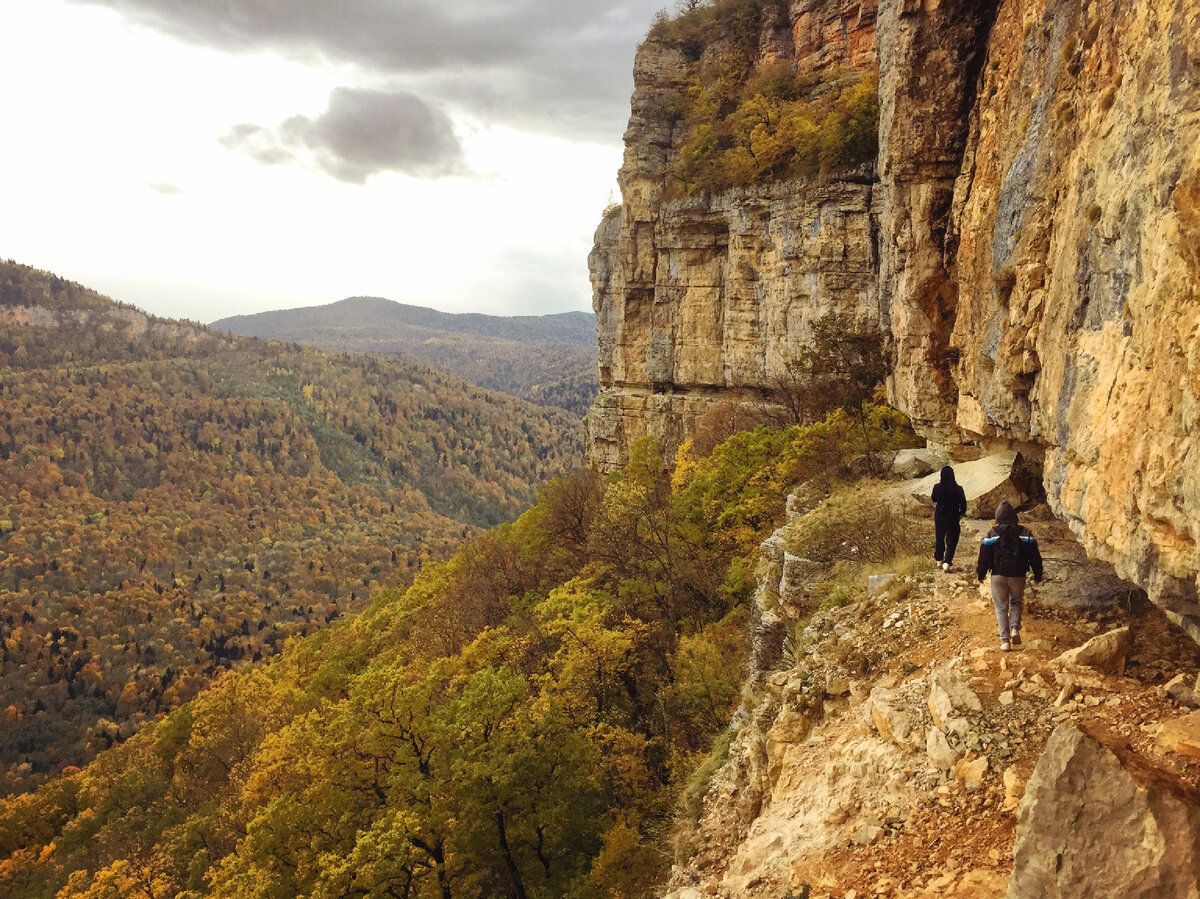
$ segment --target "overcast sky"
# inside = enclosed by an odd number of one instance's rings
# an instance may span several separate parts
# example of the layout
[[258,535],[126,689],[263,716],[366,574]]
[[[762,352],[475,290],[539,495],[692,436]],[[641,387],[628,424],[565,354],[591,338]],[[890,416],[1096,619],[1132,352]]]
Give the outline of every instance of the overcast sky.
[[231,314],[328,303],[350,296],[373,295],[450,311],[526,314],[591,309],[586,260],[594,230],[614,187],[632,85],[633,55],[662,0],[113,0],[8,0],[0,4],[0,83],[5,84],[0,149],[0,256],[45,269],[157,314],[208,322]]

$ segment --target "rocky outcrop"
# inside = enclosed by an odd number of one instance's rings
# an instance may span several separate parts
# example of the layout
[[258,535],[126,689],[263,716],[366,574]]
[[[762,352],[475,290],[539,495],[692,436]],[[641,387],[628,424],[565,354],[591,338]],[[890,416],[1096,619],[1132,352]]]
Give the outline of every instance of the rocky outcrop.
[[1110,562],[1200,640],[1200,175],[1200,7],[1177,0],[878,0],[835,4],[792,0],[789,29],[776,12],[764,18],[759,54],[764,62],[785,58],[816,77],[839,66],[880,69],[880,151],[874,175],[835,183],[787,183],[685,200],[666,200],[668,163],[682,140],[676,124],[661,112],[687,67],[682,50],[649,39],[638,54],[625,162],[620,177],[624,206],[599,229],[591,268],[599,323],[602,393],[589,420],[591,462],[605,469],[621,464],[633,439],[651,434],[670,450],[715,403],[762,404],[780,364],[802,348],[814,318],[830,311],[887,329],[896,355],[890,396],[930,441],[959,459],[961,447],[1019,451],[1039,473],[1050,505],[1095,556]]
[[[670,198],[666,169],[685,136],[665,110],[683,83],[687,61],[682,50],[653,36],[639,49],[624,163],[618,176],[624,204],[601,223],[589,262],[598,324],[601,393],[588,419],[589,461],[605,470],[624,464],[633,441],[649,434],[670,452],[716,402],[761,406],[787,361],[798,356],[815,320],[831,314],[860,326],[879,327],[872,177],[868,170],[849,180],[820,183],[787,182],[687,198]],[[873,71],[875,0],[834,5],[811,0],[792,3],[791,26],[765,15],[759,47],[762,63],[793,59],[801,72],[818,78],[831,69]]]
[[[898,578],[868,591],[859,611],[838,610],[796,632],[794,617],[809,613],[806,560],[787,553],[786,532],[767,542],[756,601],[753,688],[734,723],[729,762],[712,779],[668,896],[900,895],[904,896],[1200,895],[1196,775],[1200,735],[1194,663],[1172,678],[1145,656],[1174,643],[1176,632],[1123,596],[1116,574],[1140,587],[1196,640],[1200,637],[1200,5],[1174,0],[879,0],[878,5],[792,0],[791,31],[764,21],[761,58],[790,58],[814,74],[834,62],[880,67],[880,154],[874,171],[840,183],[779,184],[714,196],[668,200],[665,172],[681,137],[655,110],[679,84],[684,59],[652,40],[639,53],[619,212],[602,223],[591,262],[600,334],[602,394],[588,421],[591,461],[605,469],[622,463],[633,440],[651,434],[669,449],[718,403],[762,404],[779,364],[802,348],[814,320],[827,310],[889,331],[895,354],[889,394],[938,453],[958,462],[985,456],[1023,461],[1022,478],[992,484],[1019,497],[1042,495],[1095,561],[1071,565],[1069,581],[1044,587],[1064,616],[1101,607],[1142,631],[1030,620],[1024,648],[1013,656],[996,650],[988,604],[952,580],[931,595]],[[997,498],[980,489],[977,514],[991,516]],[[1093,726],[1121,738],[1098,741],[1082,730]]]
[[[1034,3],[924,4],[884,0],[879,19],[882,118],[881,271],[898,350],[893,395],[931,439],[1018,447],[1041,462],[1048,502],[1096,556],[1108,560],[1199,638],[1200,468],[1194,432],[1200,422],[1200,357],[1194,348],[1200,324],[1200,53],[1200,9],[1170,0],[1128,4],[1113,0],[1040,0]],[[910,135],[897,126],[932,105],[956,112],[955,126]],[[985,41],[945,42],[963,5],[976,8],[977,36],[994,16]],[[948,59],[939,48],[961,47],[947,78],[924,78],[931,58]],[[935,164],[936,176],[923,177],[923,163]]]
[[1133,637],[1128,627],[1123,627],[1098,635],[1082,645],[1060,655],[1056,661],[1066,666],[1078,666],[1094,668],[1109,674],[1123,674],[1128,656],[1133,644]]
[[[0,305],[0,326],[53,330],[55,329],[89,331],[97,334],[112,335],[112,339],[135,340],[149,338],[198,345],[205,341],[231,347],[234,341],[226,335],[219,335],[191,322],[163,319],[149,315],[131,306],[110,302],[104,305],[79,308],[57,308],[49,306]],[[44,291],[49,295],[48,285]]]
[[1029,780],[1019,808],[1013,871],[1007,894],[1012,899],[1028,897],[1186,897],[1200,895],[1200,799],[1195,790],[1131,757],[1122,757],[1077,727],[1061,726],[1054,731]]

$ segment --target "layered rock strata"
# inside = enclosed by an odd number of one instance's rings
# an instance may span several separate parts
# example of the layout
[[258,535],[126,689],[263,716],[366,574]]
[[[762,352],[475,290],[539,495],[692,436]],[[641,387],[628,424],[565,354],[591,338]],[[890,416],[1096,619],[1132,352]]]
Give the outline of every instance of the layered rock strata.
[[607,469],[624,463],[629,446],[640,436],[651,435],[670,450],[715,402],[761,404],[800,346],[810,338],[812,323],[831,313],[860,327],[878,327],[878,316],[870,184],[839,183],[816,186],[786,184],[646,206],[627,202],[615,243],[600,243],[592,259],[600,334],[601,394],[589,416],[589,459]]
[[[1200,8],[1168,0],[1131,4],[1115,0],[921,4],[884,0],[880,9],[881,101],[881,281],[898,348],[894,398],[933,439],[1015,448],[1042,459],[1048,501],[1096,557],[1107,559],[1199,637],[1200,458],[1197,454],[1200,392]],[[944,110],[944,128],[912,127],[931,108]],[[931,65],[947,77],[927,78]]]
[[[880,326],[871,173],[832,183],[780,183],[719,194],[671,199],[668,167],[686,136],[681,125],[664,112],[687,78],[688,61],[682,49],[663,39],[650,37],[639,50],[624,163],[618,176],[624,204],[600,224],[590,262],[599,337],[601,394],[589,416],[589,460],[604,470],[624,464],[633,441],[649,434],[670,451],[717,401],[758,407],[768,398],[773,381],[811,334],[812,322],[831,313],[858,326]],[[791,23],[781,23],[776,15],[764,15],[760,43],[761,62],[795,59],[798,71],[818,79],[831,70],[873,71],[875,0],[837,5],[805,0],[791,4]],[[706,49],[715,58],[721,46]]]
[[589,419],[590,459],[602,469],[620,465],[634,440],[649,433],[670,451],[715,403],[762,404],[782,361],[799,353],[813,321],[826,311],[880,325],[894,340],[892,398],[931,442],[947,449],[1017,450],[1040,472],[1048,501],[1094,556],[1109,561],[1200,639],[1200,92],[1200,6],[1175,0],[898,0],[837,4],[809,1],[790,4],[790,26],[765,17],[759,54],[764,62],[785,57],[816,77],[836,66],[871,68],[878,54],[881,122],[877,176],[836,183],[784,183],[715,196],[667,201],[669,163],[683,136],[661,109],[686,76],[681,49],[650,39],[639,51],[619,213],[602,223],[591,262],[600,340],[602,393]]

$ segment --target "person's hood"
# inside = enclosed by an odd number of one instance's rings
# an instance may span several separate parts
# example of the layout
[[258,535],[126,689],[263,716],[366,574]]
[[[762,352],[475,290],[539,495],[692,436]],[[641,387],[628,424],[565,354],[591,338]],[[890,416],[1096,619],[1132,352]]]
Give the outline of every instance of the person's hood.
[[1018,516],[1016,511],[1008,501],[1004,499],[996,509],[995,518],[997,524],[1006,525],[1014,525],[1018,524]]
[[940,482],[943,484],[955,484],[956,482],[952,466],[946,465],[941,470]]

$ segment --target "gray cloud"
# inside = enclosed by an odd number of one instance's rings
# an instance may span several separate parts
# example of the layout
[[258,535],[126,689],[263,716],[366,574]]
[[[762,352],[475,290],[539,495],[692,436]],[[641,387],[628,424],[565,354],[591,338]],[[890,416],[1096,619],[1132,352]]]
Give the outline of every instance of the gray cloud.
[[278,136],[270,128],[248,123],[235,125],[220,141],[227,148],[243,153],[263,165],[283,165],[295,161],[295,154],[283,146]]
[[389,92],[339,88],[331,94],[328,109],[316,118],[293,116],[273,130],[254,124],[239,124],[220,140],[227,147],[244,153],[262,164],[286,164],[307,160],[326,173],[349,183],[363,184],[375,174],[389,170],[426,178],[465,173],[466,169],[461,146],[447,115],[409,92]]
[[131,20],[190,42],[237,52],[267,49],[300,60],[321,57],[338,64],[351,64],[377,76],[420,80],[422,96],[431,96],[426,86],[438,87],[437,100],[458,103],[485,119],[568,136],[617,141],[627,119],[633,52],[663,0],[306,0],[227,0],[218,4],[191,0],[74,0],[114,8]]

